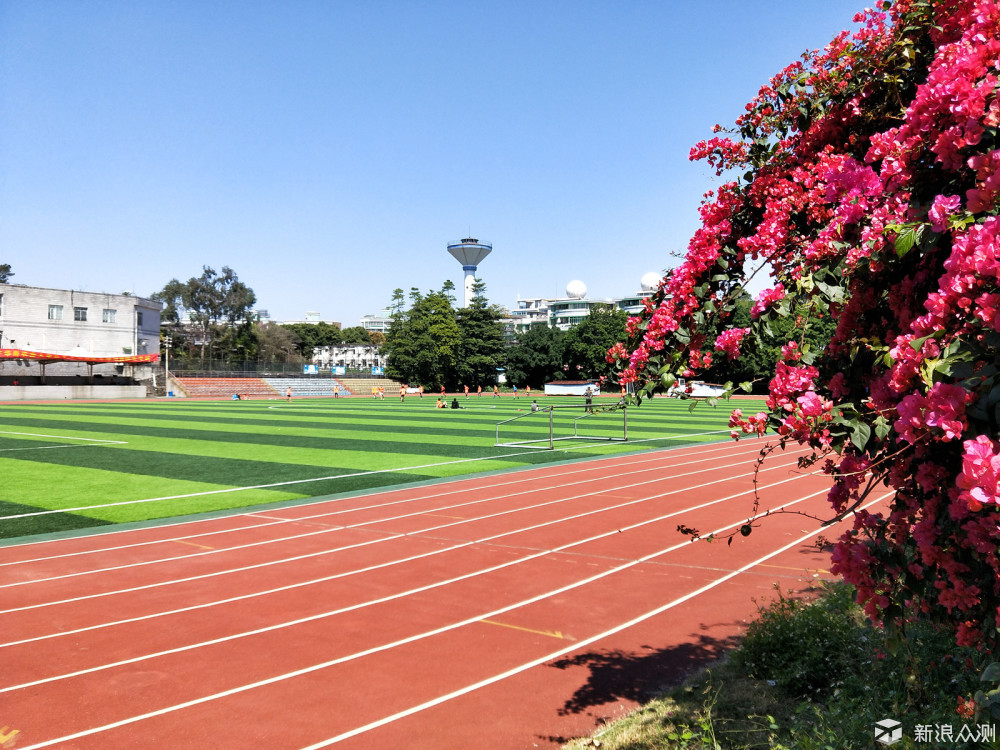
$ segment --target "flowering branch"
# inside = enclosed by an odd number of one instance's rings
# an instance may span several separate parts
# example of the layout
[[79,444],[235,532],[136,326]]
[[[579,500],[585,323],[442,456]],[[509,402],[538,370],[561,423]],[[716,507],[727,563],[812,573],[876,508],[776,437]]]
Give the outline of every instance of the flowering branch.
[[[712,367],[714,354],[732,362],[774,342],[782,320],[796,322],[770,378],[765,410],[746,416],[734,409],[730,422],[733,436],[774,434],[778,447],[798,443],[814,450],[806,466],[826,458],[833,521],[854,516],[854,527],[836,543],[831,569],[854,584],[872,619],[892,621],[907,613],[945,623],[961,644],[1000,645],[1000,219],[1000,0],[897,0],[856,16],[857,30],[839,34],[824,49],[807,53],[764,85],[730,132],[697,144],[690,156],[707,161],[720,175],[741,174],[706,195],[684,260],[666,275],[642,314],[629,320],[628,339],[608,352],[622,383],[635,383],[639,401]],[[774,282],[754,302],[749,326],[734,326],[732,313],[749,279],[766,267]],[[825,347],[808,346],[806,332],[821,319],[835,321],[836,329]],[[870,513],[860,506],[878,484],[888,485],[891,498]],[[757,497],[746,530],[762,517]]]

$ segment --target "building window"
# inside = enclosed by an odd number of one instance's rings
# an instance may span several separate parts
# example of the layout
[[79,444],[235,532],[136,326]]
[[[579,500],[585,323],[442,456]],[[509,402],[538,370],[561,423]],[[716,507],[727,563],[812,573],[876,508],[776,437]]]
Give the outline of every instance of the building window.
[[48,308],[48,320],[62,320],[63,306],[61,305],[54,305],[50,304]]
[[104,309],[102,315],[102,321],[105,323],[116,323],[116,309]]
[[136,324],[140,329],[143,325],[143,311],[136,311]]
[[74,307],[74,320],[76,321],[85,322],[87,319],[87,307]]

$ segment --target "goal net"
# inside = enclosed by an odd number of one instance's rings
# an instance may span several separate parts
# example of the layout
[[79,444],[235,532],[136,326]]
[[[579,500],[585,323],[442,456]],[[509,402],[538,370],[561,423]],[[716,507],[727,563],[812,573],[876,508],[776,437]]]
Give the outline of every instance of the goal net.
[[608,406],[565,405],[540,406],[536,409],[496,423],[496,447],[533,448],[552,450],[558,441],[614,441],[623,442],[628,440],[627,406],[615,404]]

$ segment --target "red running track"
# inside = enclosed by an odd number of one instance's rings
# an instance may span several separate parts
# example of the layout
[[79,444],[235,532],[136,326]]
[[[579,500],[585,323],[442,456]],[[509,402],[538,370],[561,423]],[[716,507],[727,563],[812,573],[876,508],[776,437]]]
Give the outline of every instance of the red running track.
[[[681,524],[720,534],[744,524],[751,509],[753,469],[761,444],[744,442],[649,452],[531,469],[252,513],[0,548],[0,724],[20,748],[389,748],[550,748],[636,706],[643,698],[719,654],[754,616],[757,602],[775,591],[798,592],[826,573],[816,522],[793,514],[777,514],[731,546],[688,541],[675,530]],[[781,507],[826,516],[827,479],[797,471],[795,453],[772,455],[757,478],[762,510]]]

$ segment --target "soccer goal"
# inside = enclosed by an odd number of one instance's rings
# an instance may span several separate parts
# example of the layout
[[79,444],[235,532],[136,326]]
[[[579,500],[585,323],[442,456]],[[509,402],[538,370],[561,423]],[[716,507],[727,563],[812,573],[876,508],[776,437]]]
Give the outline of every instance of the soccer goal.
[[615,404],[603,407],[579,405],[542,406],[536,411],[524,413],[497,423],[495,447],[533,448],[547,450],[553,450],[556,442],[573,440],[588,441],[623,442],[628,441],[627,406]]

